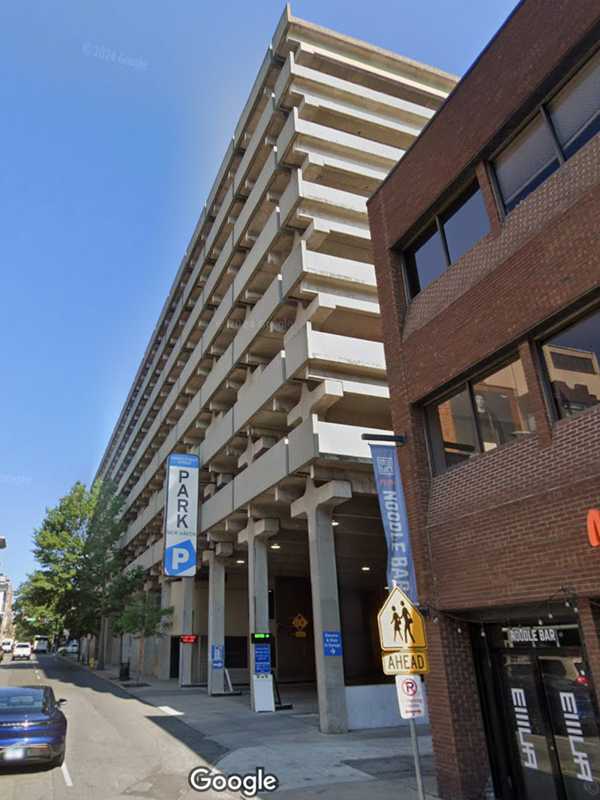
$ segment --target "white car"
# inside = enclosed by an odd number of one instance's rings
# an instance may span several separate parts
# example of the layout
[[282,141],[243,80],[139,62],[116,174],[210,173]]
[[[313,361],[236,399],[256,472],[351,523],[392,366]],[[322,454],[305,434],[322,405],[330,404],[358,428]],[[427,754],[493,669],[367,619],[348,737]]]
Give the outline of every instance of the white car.
[[12,655],[12,660],[31,660],[32,648],[30,643],[24,643],[20,642],[15,644],[13,648]]
[[13,648],[13,641],[10,639],[6,639],[1,642],[0,649],[5,653],[11,653]]

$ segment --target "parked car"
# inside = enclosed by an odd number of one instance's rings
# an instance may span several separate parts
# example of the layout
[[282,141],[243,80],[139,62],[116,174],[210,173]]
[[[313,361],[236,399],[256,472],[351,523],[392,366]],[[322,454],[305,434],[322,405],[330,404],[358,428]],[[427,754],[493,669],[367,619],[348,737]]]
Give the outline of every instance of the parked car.
[[65,645],[60,646],[58,649],[58,654],[69,655],[78,655],[79,651],[79,644],[76,640],[72,640]]
[[0,766],[13,766],[17,763],[43,762],[53,766],[60,766],[64,761],[67,726],[67,720],[59,707],[66,701],[62,699],[57,701],[51,688],[43,686],[27,687],[0,687]]
[[20,642],[15,644],[13,648],[12,655],[12,661],[21,660],[31,660],[32,650],[31,644],[29,643]]
[[45,636],[40,636],[36,635],[34,638],[33,647],[32,649],[34,653],[46,653],[49,651],[49,647],[48,638]]
[[13,640],[11,639],[6,639],[1,642],[0,646],[0,650],[5,653],[10,653],[12,652],[13,644]]

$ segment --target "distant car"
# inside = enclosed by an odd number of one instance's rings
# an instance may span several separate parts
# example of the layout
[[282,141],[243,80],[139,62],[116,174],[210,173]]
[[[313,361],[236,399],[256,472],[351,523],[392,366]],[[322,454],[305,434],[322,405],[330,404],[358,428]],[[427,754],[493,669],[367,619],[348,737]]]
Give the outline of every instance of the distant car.
[[52,766],[60,766],[64,761],[67,726],[67,720],[59,707],[66,701],[61,699],[57,701],[51,688],[42,686],[33,687],[0,687],[0,766],[13,766],[18,763],[46,763]]
[[31,660],[32,648],[30,643],[25,643],[21,642],[15,644],[13,648],[12,655],[12,660]]
[[47,653],[49,649],[48,638],[44,636],[35,636],[34,639],[32,650],[35,653]]
[[10,653],[12,652],[13,644],[13,640],[11,639],[7,639],[3,640],[0,646],[1,651],[5,653]]
[[73,640],[62,646],[58,648],[58,653],[65,655],[77,655],[79,652],[79,644],[77,641]]

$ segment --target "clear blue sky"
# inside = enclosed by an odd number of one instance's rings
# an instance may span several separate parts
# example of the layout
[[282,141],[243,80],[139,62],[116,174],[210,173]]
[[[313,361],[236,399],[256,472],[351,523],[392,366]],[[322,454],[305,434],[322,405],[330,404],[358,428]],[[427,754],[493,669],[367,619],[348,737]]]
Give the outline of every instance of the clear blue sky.
[[[152,0],[98,0],[82,3],[64,0],[4,0],[0,5],[0,192],[1,290],[0,473],[0,533],[8,537],[8,549],[0,552],[0,567],[18,584],[33,567],[30,536],[49,507],[78,480],[89,483],[94,474],[259,65],[284,6],[275,0],[257,2],[184,0],[169,4]],[[515,0],[360,0],[297,0],[291,7],[295,15],[462,75],[516,4]]]

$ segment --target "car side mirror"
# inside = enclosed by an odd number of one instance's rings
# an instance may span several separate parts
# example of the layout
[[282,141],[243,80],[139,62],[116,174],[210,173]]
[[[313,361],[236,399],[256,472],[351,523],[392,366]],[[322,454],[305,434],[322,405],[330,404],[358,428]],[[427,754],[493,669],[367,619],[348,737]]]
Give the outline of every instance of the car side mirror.
[[66,703],[68,701],[64,698],[61,698],[56,701],[56,705],[59,706],[60,706]]

